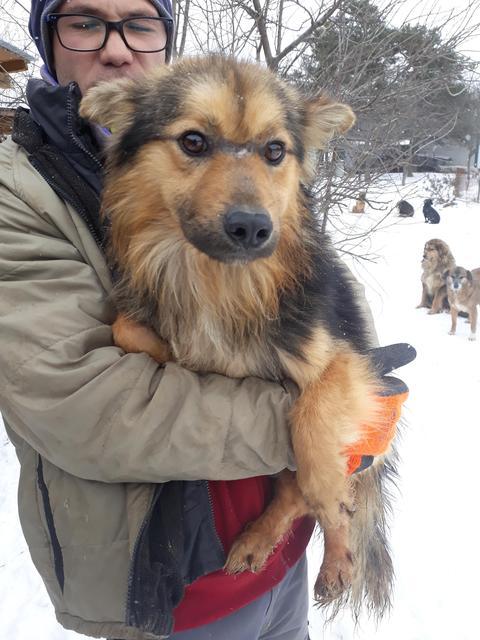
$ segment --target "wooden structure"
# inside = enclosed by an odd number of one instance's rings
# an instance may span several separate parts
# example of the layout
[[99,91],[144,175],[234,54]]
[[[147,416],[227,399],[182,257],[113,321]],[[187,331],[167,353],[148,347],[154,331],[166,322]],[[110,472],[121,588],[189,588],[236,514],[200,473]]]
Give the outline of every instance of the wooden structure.
[[33,61],[33,57],[10,44],[0,39],[0,88],[10,88],[10,74],[13,73],[25,71],[28,69],[28,64]]
[[[0,89],[7,89],[11,87],[11,79],[10,74],[26,71],[28,70],[28,64],[33,61],[33,57],[10,44],[0,39]],[[14,113],[14,109],[0,106],[0,140],[11,131]]]

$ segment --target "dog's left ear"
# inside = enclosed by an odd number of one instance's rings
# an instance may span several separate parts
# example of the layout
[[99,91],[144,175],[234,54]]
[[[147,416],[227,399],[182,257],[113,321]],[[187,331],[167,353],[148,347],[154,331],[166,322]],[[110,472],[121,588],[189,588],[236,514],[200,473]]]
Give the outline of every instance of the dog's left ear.
[[473,277],[471,271],[467,270],[466,271],[466,276],[469,282],[472,283],[473,281]]
[[306,121],[304,135],[304,140],[306,155],[305,161],[303,166],[305,174],[304,178],[308,183],[313,176],[315,161],[315,152],[326,148],[331,138],[338,134],[343,134],[352,127],[356,119],[352,109],[347,105],[341,103],[337,103],[327,96],[321,95],[315,98],[307,100],[305,104],[306,114]]

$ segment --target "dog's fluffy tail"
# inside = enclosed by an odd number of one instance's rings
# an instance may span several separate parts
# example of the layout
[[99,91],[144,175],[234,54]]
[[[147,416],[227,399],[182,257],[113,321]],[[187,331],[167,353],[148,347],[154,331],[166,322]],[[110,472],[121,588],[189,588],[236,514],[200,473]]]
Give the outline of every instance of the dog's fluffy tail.
[[358,621],[362,612],[378,621],[391,609],[394,578],[394,571],[388,539],[389,535],[389,523],[392,510],[392,498],[398,477],[397,470],[398,456],[396,450],[393,446],[387,456],[354,478],[356,497],[356,509],[351,521],[350,546],[354,560],[354,574],[351,588],[325,607],[328,620],[332,620],[344,607],[349,607],[355,620]]
[[354,616],[357,620],[363,608],[378,621],[391,609],[394,572],[388,539],[389,535],[389,522],[391,514],[391,505],[392,489],[397,478],[397,455],[394,448],[383,461],[375,465],[355,479],[356,501],[357,507],[351,525],[351,547],[354,559],[355,572],[350,595],[350,604]]

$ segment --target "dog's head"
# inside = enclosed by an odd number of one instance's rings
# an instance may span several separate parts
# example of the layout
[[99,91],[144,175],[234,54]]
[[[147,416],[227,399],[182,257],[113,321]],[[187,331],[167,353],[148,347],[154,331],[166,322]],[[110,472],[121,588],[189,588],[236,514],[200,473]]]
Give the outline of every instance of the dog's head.
[[221,262],[245,262],[270,256],[282,238],[298,233],[303,185],[311,179],[314,153],[325,147],[334,134],[346,132],[356,120],[351,109],[324,96],[308,98],[264,68],[257,65],[212,56],[207,58],[187,59],[163,67],[137,81],[122,80],[93,87],[83,99],[80,112],[82,116],[111,130],[104,197],[104,211],[111,219],[113,237],[118,226],[121,237],[112,242],[134,243],[149,233],[150,243],[164,246],[167,235],[169,244],[187,242],[201,252]]
[[433,205],[433,200],[429,198],[424,200],[424,206],[425,204],[428,208],[429,207]]
[[453,293],[457,294],[463,291],[470,289],[473,282],[472,272],[461,267],[457,266],[444,272],[444,278],[448,289],[450,289]]
[[440,268],[442,272],[454,266],[455,262],[449,247],[445,242],[439,239],[431,239],[425,243],[422,262],[423,267],[432,270]]

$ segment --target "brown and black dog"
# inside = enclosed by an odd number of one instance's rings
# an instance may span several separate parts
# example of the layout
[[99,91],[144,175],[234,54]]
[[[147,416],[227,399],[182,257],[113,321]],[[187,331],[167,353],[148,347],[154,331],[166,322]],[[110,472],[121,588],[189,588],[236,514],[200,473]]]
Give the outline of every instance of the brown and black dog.
[[348,275],[326,236],[319,231],[309,190],[317,151],[325,148],[332,135],[344,132],[355,122],[351,109],[324,96],[308,98],[261,66],[213,56],[179,61],[137,81],[121,80],[93,88],[82,101],[81,115],[111,129],[102,212],[110,221],[110,259],[118,275],[114,299],[120,314],[113,328],[115,342],[127,351],[147,351],[161,363],[172,359],[188,369],[237,377],[255,376],[276,381],[294,379],[300,391],[290,416],[292,440],[298,468],[296,474],[282,473],[276,484],[276,495],[264,515],[245,531],[228,554],[227,571],[259,570],[298,516],[312,512],[325,531],[325,556],[316,586],[316,597],[323,605],[350,598],[355,611],[364,603],[379,616],[389,604],[393,570],[386,539],[386,498],[382,492],[381,473],[375,465],[358,476],[348,477],[346,447],[357,440],[363,424],[376,424],[380,383],[365,352],[369,342],[366,326]]
[[451,324],[450,335],[455,335],[456,331],[457,319],[460,311],[468,314],[471,330],[469,340],[474,341],[476,338],[477,314],[477,307],[480,303],[480,269],[475,269],[470,271],[458,266],[445,273],[447,292],[451,316]]
[[455,260],[449,247],[445,242],[439,239],[432,239],[426,242],[423,253],[421,282],[422,284],[422,294],[421,301],[417,308],[425,307],[429,308],[429,314],[434,314],[439,313],[444,309],[448,309],[447,294],[444,275],[446,270],[452,269],[455,265]]

